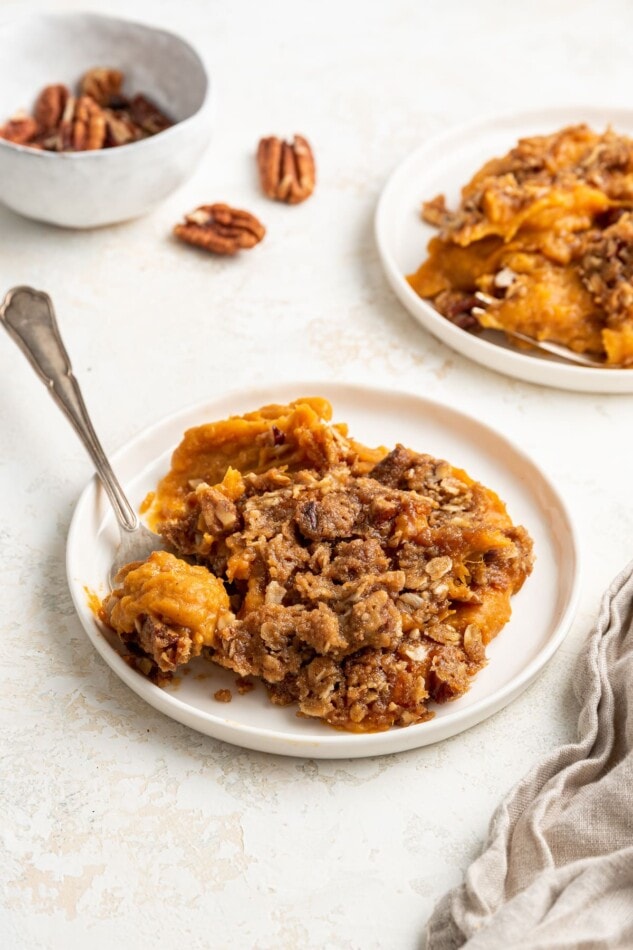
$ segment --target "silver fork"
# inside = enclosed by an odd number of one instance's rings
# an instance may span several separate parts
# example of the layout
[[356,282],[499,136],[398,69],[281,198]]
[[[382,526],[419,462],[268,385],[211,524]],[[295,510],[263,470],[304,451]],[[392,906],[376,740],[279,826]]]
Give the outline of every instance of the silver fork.
[[508,329],[500,324],[495,325],[494,315],[491,311],[500,300],[478,290],[474,296],[483,306],[471,308],[472,315],[478,318],[485,316],[489,322],[487,326],[482,324],[486,329],[499,331],[512,338],[528,344],[536,349],[578,365],[603,369],[614,369],[625,368],[617,364],[607,364],[601,360],[592,358],[576,352],[563,345],[548,341],[542,341],[517,331]]
[[24,353],[57,404],[71,423],[92,459],[115,514],[120,530],[120,542],[110,569],[110,584],[114,587],[114,579],[119,569],[128,562],[146,558],[152,551],[163,547],[162,539],[143,525],[134,511],[113,471],[94,430],[59,331],[51,299],[47,294],[26,286],[19,286],[9,291],[0,307],[0,320],[8,333]]

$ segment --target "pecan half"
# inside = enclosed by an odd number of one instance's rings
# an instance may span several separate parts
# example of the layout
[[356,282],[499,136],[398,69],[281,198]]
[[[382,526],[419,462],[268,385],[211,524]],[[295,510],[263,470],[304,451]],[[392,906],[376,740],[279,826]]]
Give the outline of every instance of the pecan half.
[[90,70],[83,76],[80,86],[80,95],[85,96],[90,96],[98,105],[118,108],[123,99],[121,89],[124,77],[121,71],[111,68],[95,68]]
[[63,84],[53,84],[45,87],[40,93],[36,101],[34,109],[34,116],[42,132],[46,133],[56,129],[60,124],[70,93],[69,89]]
[[260,140],[257,152],[257,161],[262,189],[267,197],[291,204],[297,204],[307,199],[314,191],[316,176],[314,157],[308,141],[300,135],[295,135],[292,142],[283,141],[275,136],[266,137]]
[[106,126],[105,117],[102,110],[90,96],[81,96],[75,99],[72,95],[68,100],[59,126],[58,149],[79,151],[100,149],[104,145],[106,134]]
[[34,118],[24,113],[18,113],[8,120],[4,125],[0,127],[0,137],[15,144],[25,145],[30,143],[35,137],[39,130],[38,124]]
[[204,205],[187,215],[184,223],[175,226],[174,234],[183,241],[217,254],[228,255],[234,254],[239,250],[253,247],[263,239],[265,232],[263,225],[249,212],[232,208],[221,202],[211,205]]
[[129,112],[131,120],[144,132],[149,135],[154,135],[172,126],[173,122],[158,108],[154,102],[143,95],[140,94],[133,97],[129,104]]

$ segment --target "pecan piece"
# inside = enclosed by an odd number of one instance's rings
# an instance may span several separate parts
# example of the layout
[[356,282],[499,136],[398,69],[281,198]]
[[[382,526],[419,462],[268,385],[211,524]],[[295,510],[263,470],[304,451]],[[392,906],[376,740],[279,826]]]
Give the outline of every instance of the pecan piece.
[[482,329],[477,317],[472,310],[481,304],[474,295],[464,291],[445,290],[440,292],[435,298],[433,302],[436,309],[452,323],[462,329],[476,331]]
[[455,215],[447,209],[445,202],[445,196],[441,194],[432,199],[423,203],[421,215],[422,220],[439,228],[442,228],[448,225]]
[[68,100],[60,123],[58,141],[58,149],[78,151],[91,150],[98,150],[104,146],[106,134],[106,127],[105,118],[102,110],[90,96],[81,96],[75,99],[72,95]]
[[58,149],[59,139],[57,130],[52,130],[50,131],[41,133],[28,143],[29,147],[40,150],[55,151]]
[[49,133],[57,129],[61,121],[70,93],[69,89],[64,84],[53,84],[45,87],[40,93],[36,101],[34,109],[34,116],[42,133]]
[[307,199],[314,191],[316,176],[314,157],[308,141],[300,135],[295,135],[292,142],[283,141],[275,136],[265,137],[260,140],[257,152],[257,161],[262,189],[267,197],[291,204],[297,204]]
[[118,109],[124,100],[121,90],[124,77],[122,72],[116,69],[99,67],[91,69],[83,76],[80,86],[80,95],[89,96],[99,105]]
[[262,240],[265,234],[265,227],[249,212],[232,208],[221,202],[211,205],[204,205],[187,215],[184,223],[175,226],[174,234],[183,241],[217,254],[230,255],[234,254],[239,250],[253,247]]
[[127,111],[104,108],[103,111],[106,127],[105,147],[114,147],[124,145],[136,141],[146,136],[143,132],[131,119]]
[[173,122],[160,110],[152,100],[141,94],[133,97],[129,105],[130,118],[142,131],[148,135],[154,135],[172,126]]
[[24,113],[17,113],[2,126],[0,128],[0,137],[15,144],[24,145],[29,144],[35,137],[39,130],[36,120],[30,116]]

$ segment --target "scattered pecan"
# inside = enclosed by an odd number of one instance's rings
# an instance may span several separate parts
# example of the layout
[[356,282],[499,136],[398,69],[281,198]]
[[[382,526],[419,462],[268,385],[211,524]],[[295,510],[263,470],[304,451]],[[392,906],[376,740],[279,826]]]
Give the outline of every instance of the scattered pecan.
[[99,149],[104,146],[106,134],[106,126],[105,117],[102,110],[90,96],[81,96],[77,98],[72,97],[68,98],[59,128],[59,149],[78,151]]
[[222,203],[204,205],[187,215],[184,223],[175,226],[173,234],[187,243],[200,247],[216,254],[231,255],[242,249],[251,248],[261,241],[265,234],[265,228],[253,215],[246,211],[234,209]]
[[98,105],[117,108],[124,99],[121,92],[123,80],[123,73],[117,69],[100,67],[89,70],[83,77],[80,84],[80,95],[90,96]]
[[41,130],[45,134],[57,129],[61,121],[70,93],[69,89],[64,84],[53,84],[45,87],[38,96],[34,109],[34,116]]
[[38,124],[34,118],[22,113],[18,113],[8,120],[4,125],[0,127],[0,137],[15,144],[25,145],[30,143],[35,137],[39,130]]
[[143,95],[140,94],[133,97],[129,105],[129,112],[131,120],[138,126],[148,135],[154,135],[172,126],[173,122],[158,108],[154,102]]
[[316,175],[314,158],[308,140],[296,134],[292,142],[283,141],[275,136],[265,137],[260,140],[257,152],[257,161],[262,189],[267,197],[291,204],[297,204],[307,199],[314,191]]

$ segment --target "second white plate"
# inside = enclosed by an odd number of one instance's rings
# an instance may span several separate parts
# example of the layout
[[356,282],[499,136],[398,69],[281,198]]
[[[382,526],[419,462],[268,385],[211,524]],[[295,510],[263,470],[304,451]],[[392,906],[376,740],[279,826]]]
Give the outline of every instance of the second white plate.
[[607,125],[612,125],[616,131],[633,136],[633,110],[561,107],[488,118],[457,127],[429,141],[409,156],[393,173],[384,188],[376,211],[375,232],[380,256],[388,281],[403,304],[424,328],[458,352],[496,371],[530,382],[569,390],[610,393],[633,393],[633,370],[587,368],[573,365],[537,352],[523,352],[503,342],[500,334],[473,335],[450,323],[428,302],[419,297],[407,282],[406,275],[415,272],[426,256],[427,241],[438,232],[419,218],[422,202],[444,193],[449,207],[457,207],[461,188],[488,159],[505,154],[522,137],[555,131],[565,126],[585,122],[597,131],[604,131]]
[[[301,396],[319,394],[331,400],[336,420],[349,422],[351,435],[370,445],[401,443],[448,460],[498,492],[507,504],[512,519],[526,526],[535,543],[535,570],[513,602],[513,618],[488,649],[489,665],[477,675],[469,692],[458,701],[435,707],[435,718],[425,723],[378,733],[358,735],[336,731],[315,720],[297,718],[295,708],[272,706],[261,684],[251,693],[240,697],[235,690],[235,676],[203,660],[168,689],[160,689],[127,665],[107,631],[97,622],[88,602],[86,589],[103,595],[108,590],[108,573],[119,535],[105,493],[95,477],[87,486],[76,507],[67,544],[67,573],[75,608],[89,638],[111,669],[135,692],[157,710],[201,732],[252,749],[288,755],[327,758],[348,758],[396,752],[439,741],[474,725],[509,703],[533,680],[563,640],[574,616],[578,592],[578,554],[574,531],[563,501],[542,471],[511,442],[471,416],[415,395],[350,385],[304,383],[282,384],[226,396],[175,414],[142,433],[114,456],[114,466],[136,508],[169,467],[170,455],[186,428],[257,408],[269,402],[286,402]],[[232,688],[235,697],[229,705],[217,703],[212,694],[220,688]]]

